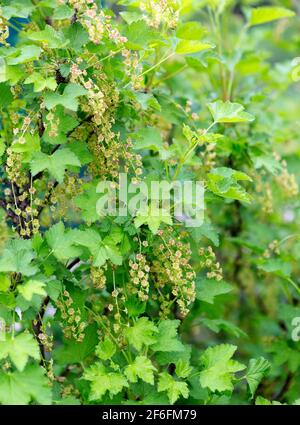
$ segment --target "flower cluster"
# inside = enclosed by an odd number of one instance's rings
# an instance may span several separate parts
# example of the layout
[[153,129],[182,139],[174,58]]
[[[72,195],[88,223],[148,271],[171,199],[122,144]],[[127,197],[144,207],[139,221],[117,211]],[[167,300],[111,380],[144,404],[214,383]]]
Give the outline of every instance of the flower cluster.
[[122,55],[124,58],[125,73],[129,78],[130,76],[132,87],[136,90],[141,90],[143,87],[144,79],[142,75],[142,66],[140,62],[139,56],[137,52],[132,52],[128,49],[124,49],[123,51],[122,49]]
[[203,248],[203,247],[199,249],[199,254],[201,258],[200,261],[200,265],[201,269],[209,269],[206,273],[206,277],[209,279],[215,279],[219,281],[223,279],[223,272],[219,262],[217,261],[216,260],[216,255],[213,250],[211,246],[206,247],[208,248]]
[[74,305],[74,302],[70,294],[67,290],[64,290],[61,300],[57,300],[56,303],[57,307],[59,308],[61,313],[61,317],[64,321],[63,332],[64,336],[69,339],[74,339],[79,342],[83,340],[85,335],[84,331],[87,326],[86,322],[82,320],[82,313],[79,307],[76,308]]
[[135,257],[136,261],[129,260],[130,271],[129,272],[130,276],[130,280],[128,289],[131,294],[137,294],[140,300],[144,302],[149,299],[149,276],[150,268],[148,264],[145,256],[141,254],[137,254]]
[[111,21],[111,16],[105,14],[103,10],[99,10],[94,0],[69,0],[69,3],[73,6],[76,11],[76,17],[87,30],[91,41],[96,44],[100,44],[104,37],[106,37],[111,40],[117,44],[124,43],[127,41],[126,37],[122,36],[116,28],[112,26]]
[[268,258],[270,258],[272,254],[279,255],[280,255],[280,245],[278,241],[279,240],[274,240],[269,244],[267,249],[265,251],[263,255],[263,257]]
[[8,26],[7,26],[5,21],[1,16],[1,7],[0,9],[0,44],[2,44],[8,46],[7,39],[9,36],[9,30]]
[[165,24],[167,28],[173,29],[177,26],[179,15],[178,5],[176,1],[168,0],[145,0],[140,2],[140,8],[144,14],[143,17],[149,26],[156,28],[159,28],[161,24]]
[[180,236],[173,236],[168,230],[164,231],[160,230],[158,233],[161,243],[154,247],[153,253],[155,258],[152,263],[151,268],[151,273],[154,277],[154,285],[158,293],[158,300],[161,304],[161,316],[165,317],[169,315],[171,306],[173,302],[170,299],[169,289],[175,300],[183,317],[187,315],[189,311],[189,306],[195,301],[195,272],[190,264],[191,254],[190,244],[182,241]]
[[73,203],[74,197],[80,194],[82,190],[82,179],[78,178],[71,174],[65,174],[63,185],[57,185],[54,189],[53,184],[49,186],[49,195],[45,197],[49,197],[51,205],[50,208],[53,218],[59,219],[65,216],[68,210],[74,207]]
[[106,264],[101,268],[95,267],[91,267],[91,278],[94,288],[97,289],[101,290],[105,288],[107,279],[106,280],[105,270],[107,269],[107,265]]

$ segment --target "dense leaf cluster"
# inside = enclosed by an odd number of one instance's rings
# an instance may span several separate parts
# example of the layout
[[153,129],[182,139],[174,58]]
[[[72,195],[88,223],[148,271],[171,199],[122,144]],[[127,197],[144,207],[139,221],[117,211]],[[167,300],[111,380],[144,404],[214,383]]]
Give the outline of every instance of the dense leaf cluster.
[[[247,0],[154,0],[107,2],[92,0],[1,0],[0,16],[0,404],[184,404],[299,404],[300,378],[299,326],[300,322],[298,157],[299,153],[299,59],[299,3],[291,0],[263,2]],[[121,172],[134,187],[160,181],[168,182],[201,181],[204,185],[204,202],[194,216],[205,216],[202,224],[194,227],[150,196],[147,205],[121,215],[106,212],[98,184],[108,182],[111,189],[119,189]]]

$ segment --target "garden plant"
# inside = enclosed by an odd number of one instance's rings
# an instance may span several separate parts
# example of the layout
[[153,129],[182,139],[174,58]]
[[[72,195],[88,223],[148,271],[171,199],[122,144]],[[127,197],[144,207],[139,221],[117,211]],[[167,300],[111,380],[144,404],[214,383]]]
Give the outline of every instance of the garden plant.
[[[0,0],[0,404],[84,405],[91,404],[139,405],[300,404],[300,203],[298,194],[300,142],[299,96],[300,92],[300,2],[295,0],[141,0],[100,1],[94,0]],[[187,205],[179,199],[187,182],[192,186]],[[168,195],[168,204],[160,194]]]

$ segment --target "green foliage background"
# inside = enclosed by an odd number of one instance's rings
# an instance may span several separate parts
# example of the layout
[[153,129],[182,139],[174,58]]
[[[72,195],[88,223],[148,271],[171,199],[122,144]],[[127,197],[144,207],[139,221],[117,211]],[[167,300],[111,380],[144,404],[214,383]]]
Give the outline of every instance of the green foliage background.
[[[300,404],[300,375],[299,326],[300,322],[299,231],[299,86],[300,74],[299,1],[156,0],[108,2],[104,4],[90,0],[1,0],[0,15],[0,174],[0,404]],[[133,182],[202,180],[205,184],[204,224],[198,227],[187,227],[182,220],[158,206],[159,217],[149,208],[121,217],[97,214],[97,184],[104,179],[116,187],[121,171]],[[17,32],[17,42],[12,42],[12,34]]]

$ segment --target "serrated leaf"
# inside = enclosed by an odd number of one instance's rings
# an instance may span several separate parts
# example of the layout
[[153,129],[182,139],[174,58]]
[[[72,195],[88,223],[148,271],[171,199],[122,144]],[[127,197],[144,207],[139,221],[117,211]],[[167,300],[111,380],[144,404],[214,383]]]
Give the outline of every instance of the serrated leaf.
[[150,205],[149,207],[139,210],[138,211],[134,220],[135,227],[140,228],[143,224],[147,224],[152,233],[156,234],[162,222],[171,225],[172,223],[172,219],[169,212],[165,210],[160,208],[154,207]]
[[143,381],[152,385],[154,384],[154,372],[156,369],[148,358],[144,356],[137,356],[134,361],[134,362],[130,364],[126,367],[124,372],[129,382],[136,383],[139,377]]
[[251,395],[251,398],[253,398],[255,394],[257,388],[259,384],[263,378],[267,373],[269,370],[271,366],[269,362],[270,361],[268,361],[262,357],[261,357],[257,359],[251,359],[249,363],[249,364],[245,377],[248,383]]
[[233,382],[235,379],[235,373],[245,369],[244,365],[231,359],[237,348],[236,346],[228,344],[222,344],[206,349],[200,357],[200,367],[203,369],[200,373],[200,383],[203,388],[208,388],[213,392],[233,391]]
[[43,370],[41,367],[34,365],[28,365],[24,371],[20,372],[18,371],[0,374],[0,402],[4,405],[26,405],[33,401],[43,405],[50,405],[52,396],[51,392],[51,388]]
[[199,279],[196,283],[196,297],[198,300],[213,304],[216,296],[226,294],[230,292],[233,288],[232,286],[223,280],[219,281],[212,279]]
[[170,375],[166,372],[162,372],[160,375],[158,383],[158,387],[157,387],[159,392],[164,391],[166,391],[169,398],[171,404],[174,404],[178,399],[181,396],[185,398],[188,398],[189,392],[188,386],[186,382],[176,380]]
[[165,320],[159,323],[158,329],[158,333],[156,338],[157,340],[155,344],[151,346],[151,349],[155,351],[168,351],[166,352],[173,351],[171,352],[184,351],[185,348],[181,341],[178,338],[177,329],[180,324],[180,320]]
[[158,331],[157,327],[146,317],[142,317],[135,322],[131,327],[125,329],[124,333],[129,345],[132,345],[136,350],[140,351],[144,345],[147,346],[151,345],[155,343],[157,339],[156,335]]
[[34,154],[30,163],[31,172],[33,176],[37,175],[38,173],[47,169],[52,176],[60,183],[63,182],[65,170],[71,166],[81,166],[80,162],[76,155],[68,148],[64,148],[58,150],[51,155],[40,152]]
[[0,261],[0,272],[12,272],[21,273],[25,276],[30,276],[36,273],[38,269],[35,265],[32,264],[32,261],[36,256],[32,248],[31,241],[25,240],[16,240],[18,239],[9,241],[1,256]]
[[63,262],[71,258],[78,256],[82,252],[78,246],[75,246],[76,237],[76,233],[71,230],[66,231],[63,222],[59,222],[51,227],[45,234],[46,240],[52,251],[54,256],[59,260]]
[[48,48],[53,49],[57,49],[65,47],[69,42],[70,41],[65,39],[62,32],[58,31],[55,30],[52,26],[48,25],[46,25],[44,29],[40,31],[32,32],[28,32],[27,35],[28,39],[32,40],[33,41],[37,41],[47,45]]
[[61,105],[68,109],[73,111],[77,111],[78,107],[78,97],[85,95],[88,91],[80,85],[75,83],[69,83],[64,89],[63,93],[61,94],[57,92],[52,93],[50,92],[45,94],[44,98],[46,109],[52,109],[58,105]]
[[254,120],[254,116],[244,111],[243,105],[236,103],[232,103],[229,101],[224,102],[220,100],[213,103],[208,103],[208,108],[213,117],[215,123],[237,123],[250,122]]
[[128,387],[127,379],[120,373],[116,372],[110,372],[100,363],[96,363],[86,370],[83,376],[84,379],[91,382],[91,391],[89,399],[92,400],[101,400],[105,393],[108,392],[111,397],[117,394],[123,390],[123,388]]
[[31,300],[34,295],[39,295],[44,296],[48,295],[44,288],[46,287],[46,283],[36,280],[30,280],[25,283],[22,284],[17,287],[19,292],[27,301],[31,301]]
[[23,332],[25,333],[20,334],[15,337],[11,336],[7,337],[5,341],[0,341],[0,359],[5,359],[3,358],[9,357],[19,371],[23,371],[28,361],[29,357],[39,360],[40,356],[39,349],[37,342],[31,334]]
[[33,72],[30,76],[25,79],[24,84],[33,84],[34,86],[34,90],[35,92],[39,92],[47,88],[53,91],[54,90],[56,89],[57,85],[56,81],[54,77],[46,77],[46,78],[41,74],[37,72]]

